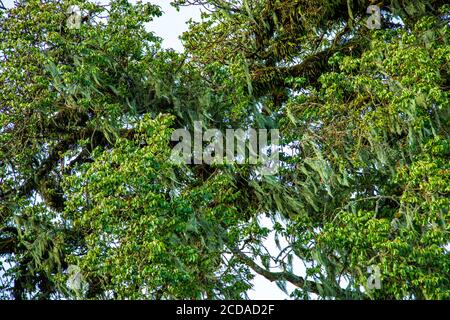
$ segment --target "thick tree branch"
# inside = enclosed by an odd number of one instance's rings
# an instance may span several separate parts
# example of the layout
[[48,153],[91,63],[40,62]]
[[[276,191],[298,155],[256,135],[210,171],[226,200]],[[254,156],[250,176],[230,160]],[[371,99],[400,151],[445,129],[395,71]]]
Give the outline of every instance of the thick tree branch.
[[0,256],[5,255],[12,254],[16,252],[16,244],[17,242],[15,237],[9,237],[7,238],[0,238]]
[[315,282],[306,280],[302,277],[296,275],[292,273],[284,271],[282,272],[272,272],[258,265],[254,260],[243,253],[236,248],[233,252],[239,259],[257,273],[272,282],[275,281],[287,281],[296,286],[303,289],[313,293],[319,294],[319,291]]
[[[304,290],[311,293],[314,293],[322,297],[324,294],[321,284],[313,281],[306,280],[302,277],[286,271],[276,272],[272,272],[260,266],[251,258],[246,255],[236,248],[233,252],[239,260],[248,266],[254,271],[258,274],[264,277],[270,281],[287,281],[295,286]],[[335,298],[339,298],[350,299],[353,293],[351,290],[338,287],[335,287],[336,293],[329,295]]]
[[359,54],[364,45],[365,40],[353,40],[336,47],[331,47],[325,50],[308,56],[299,64],[287,67],[262,67],[252,70],[252,79],[256,88],[264,89],[279,88],[289,88],[293,85],[285,81],[290,77],[304,77],[308,79],[308,83],[316,83],[320,76],[329,69],[328,60],[335,54],[339,52],[345,54]]

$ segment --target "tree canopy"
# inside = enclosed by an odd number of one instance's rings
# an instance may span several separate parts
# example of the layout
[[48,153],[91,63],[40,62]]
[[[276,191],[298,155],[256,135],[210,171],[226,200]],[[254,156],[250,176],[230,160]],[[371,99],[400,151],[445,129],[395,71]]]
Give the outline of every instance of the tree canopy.
[[[0,299],[245,299],[256,274],[274,282],[284,291],[288,282],[297,288],[288,294],[297,299],[450,299],[449,257],[450,158],[449,119],[450,7],[446,1],[387,1],[380,3],[363,0],[176,0],[173,5],[203,7],[202,21],[193,21],[182,37],[185,53],[161,48],[161,41],[145,24],[163,14],[155,4],[114,0],[104,5],[83,0],[27,0],[0,12]],[[195,121],[202,121],[204,127],[222,130],[237,128],[279,129],[281,140],[280,168],[274,175],[260,175],[260,166],[247,163],[186,164],[169,161],[173,144],[170,134],[178,128],[193,130]],[[78,5],[83,13],[80,29],[67,27],[69,5]],[[71,265],[79,268],[86,287],[68,287]],[[368,24],[368,7],[375,4],[381,13],[381,28]],[[372,288],[368,269],[378,267],[381,286]],[[278,252],[268,249],[267,239],[273,239]]]

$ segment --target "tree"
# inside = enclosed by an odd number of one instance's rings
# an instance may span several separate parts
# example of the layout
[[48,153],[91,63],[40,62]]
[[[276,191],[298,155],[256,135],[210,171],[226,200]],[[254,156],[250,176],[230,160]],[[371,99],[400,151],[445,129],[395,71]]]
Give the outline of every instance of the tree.
[[[285,144],[292,151],[284,157],[284,169],[274,181],[248,182],[247,189],[272,217],[280,214],[285,218],[286,227],[275,224],[275,231],[289,240],[284,261],[270,256],[254,247],[252,257],[243,257],[242,262],[259,257],[265,263],[265,269],[255,265],[252,269],[271,280],[288,281],[300,287],[294,296],[305,298],[312,292],[322,297],[349,298],[449,298],[448,259],[448,170],[449,166],[448,139],[448,51],[449,28],[446,22],[449,8],[439,1],[429,1],[404,4],[394,1],[381,6],[383,21],[381,30],[368,29],[366,11],[370,1],[300,1],[207,1],[209,13],[205,22],[192,24],[191,31],[184,35],[185,44],[192,56],[192,62],[202,69],[218,61],[231,71],[240,70],[241,77],[234,77],[235,96],[262,106],[262,113],[252,114],[251,104],[243,104],[240,113],[264,123],[273,123],[281,129]],[[311,288],[294,280],[290,255],[297,256],[305,263],[307,277],[317,285]],[[374,265],[380,268],[382,289],[369,290],[367,269]],[[269,266],[278,265],[286,274],[270,274]],[[182,6],[187,1],[177,1]],[[204,1],[188,1],[200,4]]]
[[[183,38],[186,54],[160,49],[159,41],[143,24],[162,13],[153,5],[116,0],[105,6],[84,2],[30,0],[0,14],[0,30],[4,36],[0,46],[0,256],[0,297],[20,299],[57,299],[63,297],[157,299],[245,298],[255,272],[286,290],[286,281],[296,286],[293,298],[378,299],[449,298],[449,136],[448,65],[450,56],[448,18],[449,8],[444,1],[418,1],[408,6],[396,0],[382,6],[382,29],[367,28],[369,1],[221,1],[176,1],[178,5],[203,5],[208,9],[200,23],[193,23]],[[251,164],[179,164],[168,161],[173,145],[169,139],[175,128],[192,129],[199,119],[206,128],[280,128],[283,147],[280,172],[272,176],[258,176],[259,167]],[[90,14],[79,29],[67,28],[67,8],[74,3]],[[78,266],[88,285],[81,293],[66,287],[72,265]],[[367,268],[378,268],[382,287],[371,288]],[[280,250],[275,256],[263,244],[271,231]],[[297,262],[305,265],[305,274],[294,273]],[[263,216],[273,219],[271,227],[260,223]],[[288,244],[281,248],[281,237]]]
[[[2,54],[1,83],[1,217],[2,297],[19,299],[43,299],[79,296],[80,292],[72,292],[66,285],[71,265],[80,266],[89,289],[81,294],[88,298],[114,297],[155,298],[193,298],[223,296],[235,298],[248,288],[247,280],[251,275],[242,266],[230,264],[225,269],[222,264],[224,229],[231,225],[237,229],[230,234],[237,242],[240,218],[229,203],[237,192],[233,175],[223,172],[209,179],[215,171],[208,167],[183,168],[164,165],[162,157],[170,151],[170,140],[157,140],[169,137],[168,122],[174,127],[191,126],[193,121],[207,115],[209,119],[221,122],[222,114],[214,115],[216,108],[215,102],[224,99],[221,94],[213,95],[197,71],[184,64],[184,57],[159,48],[159,39],[144,29],[144,24],[161,13],[158,8],[149,4],[132,5],[125,1],[114,1],[106,7],[84,2],[77,2],[81,9],[89,12],[90,24],[82,24],[78,30],[66,27],[68,3],[56,1],[44,2],[36,0],[18,4],[2,17],[0,27],[5,35],[0,48]],[[118,156],[131,168],[142,168],[133,181],[117,172],[118,167],[108,169],[101,163],[111,155]],[[84,179],[113,173],[119,190],[107,190],[106,180],[97,185]],[[90,197],[109,193],[105,200],[119,201],[105,212],[112,219],[107,222],[85,217],[103,218],[94,213],[111,205]],[[127,206],[134,196],[142,207],[128,208],[129,220],[113,220],[120,203]],[[131,246],[120,254],[115,249],[114,244],[128,242]],[[147,236],[138,236],[130,242],[131,232],[142,232],[141,227],[148,227]],[[147,212],[149,220],[145,222],[137,215]],[[214,196],[218,197],[216,206],[208,207]],[[170,197],[178,192],[192,201],[182,200],[181,196]],[[151,135],[163,129],[162,136],[156,138]],[[118,289],[132,283],[128,290]],[[160,215],[151,218],[154,209]],[[129,221],[124,231],[122,221]],[[160,180],[151,174],[162,174]],[[156,151],[161,152],[160,156],[150,154]],[[155,142],[160,149],[149,146]]]

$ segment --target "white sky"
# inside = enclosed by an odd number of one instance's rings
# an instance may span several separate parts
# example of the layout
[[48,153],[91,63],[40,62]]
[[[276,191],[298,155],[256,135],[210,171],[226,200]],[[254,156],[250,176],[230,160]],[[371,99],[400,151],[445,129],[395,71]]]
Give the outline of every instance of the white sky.
[[172,48],[178,51],[183,51],[183,46],[178,38],[183,32],[187,30],[187,26],[186,22],[191,18],[197,21],[200,21],[200,8],[192,6],[188,7],[183,7],[178,11],[170,5],[171,0],[150,0],[151,3],[159,5],[164,13],[161,17],[157,18],[148,25],[150,30],[156,33],[156,35],[163,39],[163,46],[166,48]]
[[[178,51],[183,51],[183,46],[178,37],[188,28],[186,23],[189,19],[200,20],[200,7],[183,7],[178,11],[170,5],[171,0],[150,0],[151,3],[159,5],[164,13],[162,17],[156,19],[148,25],[149,29],[154,32],[158,36],[163,38],[163,48],[172,48]],[[276,300],[289,299],[289,297],[285,294],[273,283],[261,276],[256,276],[254,283],[254,289],[248,293],[250,298],[256,300],[261,300],[265,299]],[[273,253],[278,251],[274,244],[272,234],[267,241],[266,246]],[[13,0],[1,0],[7,8],[13,6]],[[264,219],[263,224],[270,227],[271,223],[269,219]],[[295,287],[288,284],[287,286],[288,292],[291,292]],[[297,271],[300,276],[303,271],[301,267],[299,271],[294,268],[294,271]],[[294,264],[298,266],[302,262],[294,260]],[[129,1],[135,4],[135,0]],[[98,1],[102,3],[107,1]]]

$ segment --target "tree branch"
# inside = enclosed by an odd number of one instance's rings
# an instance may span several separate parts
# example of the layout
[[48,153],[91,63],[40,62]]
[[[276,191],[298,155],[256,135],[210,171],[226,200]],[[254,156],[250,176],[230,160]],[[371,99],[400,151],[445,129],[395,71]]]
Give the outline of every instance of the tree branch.
[[278,272],[272,272],[260,266],[251,258],[247,256],[243,253],[237,249],[233,250],[233,251],[236,256],[244,263],[257,273],[272,282],[275,281],[287,281],[297,287],[313,293],[319,294],[319,291],[317,287],[317,283],[305,279],[292,273],[286,271]]

